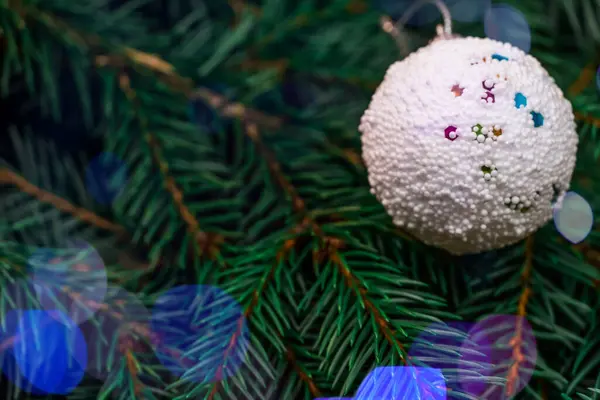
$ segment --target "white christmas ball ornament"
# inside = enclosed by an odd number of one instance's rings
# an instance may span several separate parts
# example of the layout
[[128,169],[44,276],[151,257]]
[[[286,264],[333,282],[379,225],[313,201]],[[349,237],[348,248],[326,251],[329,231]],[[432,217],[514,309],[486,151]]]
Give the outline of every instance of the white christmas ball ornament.
[[390,67],[361,120],[363,155],[373,193],[384,206],[396,225],[405,229],[425,243],[443,248],[454,254],[476,253],[512,244],[528,236],[552,218],[553,207],[559,206],[569,185],[575,164],[578,140],[572,107],[554,81],[536,59],[511,45],[488,39],[470,37],[436,40]]

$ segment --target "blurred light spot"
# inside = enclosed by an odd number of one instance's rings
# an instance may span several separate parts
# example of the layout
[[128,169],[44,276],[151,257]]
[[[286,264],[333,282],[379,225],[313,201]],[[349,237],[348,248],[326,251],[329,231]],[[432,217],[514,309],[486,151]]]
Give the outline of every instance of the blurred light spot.
[[[484,376],[506,379],[510,369],[515,363],[513,352],[517,347],[523,357],[518,366],[517,379],[513,382],[514,386],[513,396],[525,387],[531,378],[537,359],[537,349],[534,333],[526,319],[515,315],[492,315],[478,322],[468,332],[469,338],[461,347],[461,354],[481,354],[488,358],[490,363],[487,369],[479,372]],[[503,394],[507,389],[503,386],[495,386],[491,384],[482,383],[481,377],[475,378],[472,374],[459,371],[459,381],[463,390],[469,394],[478,397],[485,393],[487,398],[504,398]],[[516,343],[514,339],[519,334],[520,344]]]
[[[443,2],[448,6],[453,20],[464,22],[473,22],[480,21],[491,4],[491,0],[447,0]],[[396,21],[402,18],[409,9],[417,0],[374,0],[375,7],[391,17]],[[434,4],[431,2],[420,7],[408,21],[406,25],[413,26],[421,26],[438,22],[442,23],[442,16],[440,12]]]
[[515,8],[506,4],[499,4],[491,7],[486,13],[484,21],[485,34],[491,39],[512,44],[514,46],[519,48],[525,52],[529,52],[531,44],[531,35],[529,26],[523,14]]
[[153,340],[150,336],[150,313],[140,300],[138,296],[119,287],[110,286],[107,291],[105,302],[106,306],[99,310],[94,319],[97,324],[90,324],[83,329],[87,342],[93,344],[89,349],[87,374],[104,381],[113,371],[118,370],[123,358],[124,350],[131,350],[134,354],[142,348],[142,343],[148,339]]
[[531,115],[534,123],[534,127],[539,127],[543,126],[544,122],[544,118],[542,114],[534,111],[531,111]]
[[491,0],[448,0],[445,2],[448,6],[453,19],[462,22],[473,22],[480,21],[483,17],[485,13],[491,6]]
[[68,243],[68,247],[59,249],[51,249],[47,248],[36,251],[28,260],[28,268],[41,305],[46,310],[60,310],[78,324],[91,318],[103,302],[107,288],[107,274],[103,260],[94,247],[82,240],[73,240]]
[[[374,0],[374,6],[386,14],[390,15],[390,17],[396,21],[402,18],[415,1],[413,0]],[[432,23],[436,21],[441,21],[442,17],[437,7],[429,2],[418,9],[408,21],[406,25],[413,26],[420,26]]]
[[182,285],[169,290],[156,301],[152,313],[151,327],[157,341],[156,350],[159,360],[175,375],[187,380],[203,383],[219,381],[233,375],[245,360],[246,352],[249,342],[249,330],[241,307],[234,299],[216,287],[204,285]]
[[588,235],[591,231],[594,221],[594,217],[592,209],[588,202],[581,196],[574,192],[570,191],[565,194],[561,206],[554,209],[554,221],[556,228],[562,236],[570,242],[574,244],[582,242]]
[[528,106],[527,105],[527,99],[522,93],[518,92],[519,93],[516,93],[514,101],[515,103],[515,108],[519,109],[519,108]]
[[[79,384],[83,377],[87,362],[87,345],[83,336],[77,325],[64,314],[58,311],[47,312],[40,310],[12,310],[7,317],[7,325],[13,325],[6,331],[13,334],[15,338],[11,349],[3,349],[9,351],[19,369],[4,368],[3,372],[17,385],[36,394],[54,394],[65,395],[69,393]],[[4,367],[8,366],[5,359]]]
[[446,400],[446,382],[440,370],[434,369],[435,368],[395,366],[396,367],[379,367],[370,372],[360,385],[354,397],[355,400],[373,400],[377,399],[396,400],[415,399]]
[[128,178],[128,172],[125,163],[115,155],[111,153],[102,153],[90,161],[86,170],[86,186],[88,191],[97,202],[103,205],[108,205],[112,204],[125,188]]
[[499,61],[505,61],[510,60],[506,57],[498,54],[493,54],[491,58]]
[[600,90],[600,65],[597,70],[596,77],[596,82],[598,90]]

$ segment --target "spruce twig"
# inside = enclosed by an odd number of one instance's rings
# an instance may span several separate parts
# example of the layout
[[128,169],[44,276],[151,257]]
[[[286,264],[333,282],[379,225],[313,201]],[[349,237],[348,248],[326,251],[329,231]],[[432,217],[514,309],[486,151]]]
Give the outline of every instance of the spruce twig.
[[42,189],[34,185],[21,176],[6,168],[0,168],[0,184],[7,184],[15,186],[21,191],[34,197],[40,202],[49,204],[61,211],[69,214],[84,222],[97,227],[101,229],[109,231],[121,236],[126,234],[125,228],[106,219],[86,209],[76,206],[64,199]]
[[394,330],[367,296],[367,290],[360,284],[360,280],[345,266],[337,250],[345,245],[343,240],[325,235],[320,225],[313,219],[308,214],[304,200],[299,195],[296,190],[283,175],[280,165],[273,153],[264,145],[260,139],[258,128],[255,124],[248,124],[248,134],[268,162],[270,170],[275,179],[284,190],[292,202],[293,208],[301,222],[298,226],[310,226],[312,230],[319,239],[322,247],[325,249],[328,259],[338,268],[345,279],[346,283],[360,299],[365,306],[366,310],[372,315],[387,341],[394,347],[399,349],[404,363],[406,363],[405,352],[403,345],[394,337]]
[[[266,271],[264,276],[260,281],[260,285],[252,292],[251,299],[237,323],[238,329],[234,332],[229,340],[229,344],[225,353],[223,362],[218,368],[216,374],[217,378],[210,391],[207,400],[213,400],[223,385],[220,378],[228,356],[232,349],[234,349],[241,336],[243,324],[249,321],[255,311],[260,299],[264,292],[270,284],[281,261],[285,259],[289,250],[293,247],[293,242],[286,241],[283,247],[279,250],[271,267]],[[300,377],[307,385],[312,394],[320,393],[313,381],[307,374],[300,375]],[[298,370],[292,350],[288,348],[286,352],[286,358],[292,365],[297,372]]]
[[512,349],[512,356],[514,361],[509,370],[507,376],[507,382],[505,387],[507,397],[512,397],[515,393],[517,382],[519,378],[519,370],[520,366],[524,361],[525,357],[522,352],[523,340],[523,322],[527,315],[527,306],[532,294],[531,283],[531,277],[533,265],[534,245],[534,238],[532,234],[526,239],[525,246],[525,260],[523,270],[521,276],[521,280],[523,287],[518,304],[516,327],[514,336],[510,342]]
[[162,155],[161,147],[154,134],[149,131],[148,122],[144,116],[139,111],[139,104],[136,98],[136,94],[134,90],[131,86],[129,77],[124,73],[119,76],[119,86],[133,106],[136,111],[136,116],[146,142],[151,151],[153,160],[161,173],[165,189],[170,193],[174,204],[180,216],[186,224],[188,231],[194,239],[195,249],[198,255],[207,253],[210,258],[215,259],[219,253],[218,245],[223,242],[223,236],[212,233],[208,233],[201,230],[199,223],[193,214],[186,205],[183,198],[183,193],[171,175],[169,169],[169,165]]

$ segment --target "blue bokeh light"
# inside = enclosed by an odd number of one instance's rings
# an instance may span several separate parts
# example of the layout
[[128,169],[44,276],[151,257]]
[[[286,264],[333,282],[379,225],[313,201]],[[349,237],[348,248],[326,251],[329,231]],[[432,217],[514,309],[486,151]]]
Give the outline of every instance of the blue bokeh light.
[[481,21],[487,11],[491,5],[491,0],[449,0],[445,2],[448,6],[453,19],[462,22],[472,22]]
[[[490,6],[492,0],[445,0],[444,2],[447,6],[451,14],[453,20],[464,22],[475,22],[482,19],[486,11]],[[433,2],[429,2],[422,5],[408,21],[406,25],[413,26],[420,26],[442,21],[442,15],[440,11]],[[391,16],[395,20],[401,20],[405,14],[416,2],[416,0],[375,0],[374,5],[376,8]]]
[[4,341],[10,337],[14,337],[11,347],[3,349],[2,366],[3,372],[13,383],[35,395],[46,395],[50,394],[67,395],[80,383],[83,378],[87,362],[87,344],[78,326],[64,314],[57,311],[48,312],[41,310],[11,310],[6,316],[4,328],[2,334]]
[[432,368],[405,366],[397,366],[395,367],[379,367],[370,372],[360,385],[353,400],[396,400],[417,399],[446,400],[446,382],[444,377],[440,370]]
[[515,8],[506,4],[499,4],[491,7],[486,13],[484,20],[484,25],[486,36],[492,39],[512,44],[514,46],[519,48],[525,52],[529,52],[531,45],[531,34],[529,25],[523,14]]
[[117,156],[111,153],[106,152],[100,154],[90,161],[86,170],[86,186],[88,191],[97,202],[103,205],[111,205],[123,191],[127,183],[128,177],[128,171],[124,162]]
[[570,191],[565,194],[561,206],[554,209],[553,213],[555,226],[557,230],[565,239],[574,244],[580,243],[588,236],[592,229],[594,221],[593,211],[589,203],[581,196],[574,192]]
[[215,382],[231,376],[236,373],[240,366],[244,363],[249,342],[249,330],[241,307],[232,297],[216,287],[205,285],[182,285],[169,290],[156,301],[152,311],[151,327],[157,341],[156,350],[159,359],[174,375],[199,383]]

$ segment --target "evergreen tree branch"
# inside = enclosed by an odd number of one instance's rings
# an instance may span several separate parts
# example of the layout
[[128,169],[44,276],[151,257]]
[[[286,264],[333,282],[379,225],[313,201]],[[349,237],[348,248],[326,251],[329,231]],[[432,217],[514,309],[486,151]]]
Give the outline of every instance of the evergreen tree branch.
[[281,167],[275,156],[264,144],[261,139],[257,125],[252,123],[246,125],[246,131],[248,135],[252,140],[258,149],[260,153],[267,162],[270,172],[291,202],[293,211],[299,215],[300,225],[309,225],[317,235],[322,236],[322,232],[321,229],[316,222],[307,216],[306,206],[303,199],[299,195],[295,188],[283,174]]
[[575,116],[576,120],[578,120],[588,124],[590,124],[597,128],[600,128],[600,117],[596,117],[589,114],[590,113],[575,112]]
[[517,314],[519,318],[516,323],[515,336],[511,339],[510,344],[513,348],[512,355],[514,362],[508,370],[506,388],[506,394],[509,398],[514,395],[519,377],[519,367],[525,360],[522,352],[523,338],[523,322],[527,315],[527,305],[532,294],[532,290],[530,286],[531,272],[533,267],[534,241],[534,235],[530,235],[526,240],[525,245],[525,258],[523,271],[521,277],[523,288],[521,295],[518,302]]
[[577,79],[568,89],[568,94],[571,96],[575,96],[581,93],[593,80],[596,75],[597,63],[595,60],[584,67],[580,73]]
[[[406,366],[406,351],[403,346],[394,336],[395,332],[391,327],[387,319],[383,317],[378,309],[370,300],[367,295],[367,291],[365,287],[360,281],[347,267],[341,260],[338,249],[345,244],[341,239],[327,236],[324,233],[320,225],[313,219],[308,214],[305,203],[296,190],[285,177],[282,172],[281,167],[274,155],[263,143],[260,138],[258,127],[254,124],[248,124],[247,128],[248,134],[255,143],[264,157],[268,162],[270,170],[276,180],[290,198],[294,212],[298,215],[300,222],[300,226],[310,226],[312,230],[319,239],[327,257],[339,270],[346,284],[359,299],[367,311],[371,314],[386,340],[389,342],[392,347],[399,350],[403,362]],[[315,253],[315,258],[320,258],[319,254]]]
[[323,396],[319,388],[318,388],[313,380],[305,371],[297,361],[295,352],[290,348],[292,347],[287,347],[286,352],[286,356],[289,362],[292,366],[294,370],[299,377],[306,385],[311,394],[316,398]]
[[[244,322],[251,323],[251,320],[264,294],[275,277],[276,271],[288,255],[295,244],[295,239],[285,240],[283,245],[276,253],[275,259],[270,268],[267,269],[259,281],[259,286],[250,293],[250,300],[237,324],[239,330],[235,331],[229,340],[229,349],[234,348],[240,338],[241,332],[241,328]],[[305,384],[312,395],[319,397],[321,392],[309,375],[305,373],[301,366],[297,363],[297,357],[291,347],[286,346],[284,350],[283,359],[290,363],[293,369]],[[214,400],[221,389],[224,381],[217,379],[210,389],[208,396],[206,400]],[[218,371],[221,371],[226,364],[228,353],[226,351],[223,362],[220,365]]]
[[88,210],[76,206],[66,200],[61,198],[34,185],[21,176],[11,171],[7,168],[0,168],[0,183],[13,185],[23,192],[35,197],[38,201],[52,205],[57,209],[73,216],[84,222],[97,227],[114,233],[118,235],[122,235],[126,232],[124,227],[99,216]]
[[126,365],[128,370],[131,377],[133,381],[134,389],[134,398],[137,398],[143,390],[143,386],[138,376],[139,371],[139,367],[132,351],[127,349],[125,353]]
[[340,242],[335,240],[330,240],[329,252],[329,258],[339,270],[347,285],[360,300],[360,303],[364,305],[365,309],[372,315],[378,327],[386,340],[393,348],[397,350],[404,365],[408,365],[407,358],[407,353],[403,344],[398,341],[395,330],[390,325],[389,321],[383,317],[380,311],[369,298],[365,286],[358,277],[353,274],[342,261],[338,252],[338,246],[342,246]]
[[162,155],[160,146],[156,138],[148,129],[148,123],[145,117],[139,111],[139,104],[136,98],[136,94],[130,83],[129,77],[125,74],[119,75],[119,86],[133,105],[136,112],[136,116],[145,140],[152,153],[153,159],[162,176],[164,187],[170,194],[178,212],[187,225],[188,231],[194,239],[195,249],[198,255],[205,254],[212,258],[216,258],[219,252],[218,246],[224,239],[222,235],[202,231],[198,222],[194,215],[183,201],[183,193],[176,183],[174,179],[170,174],[169,165]]

